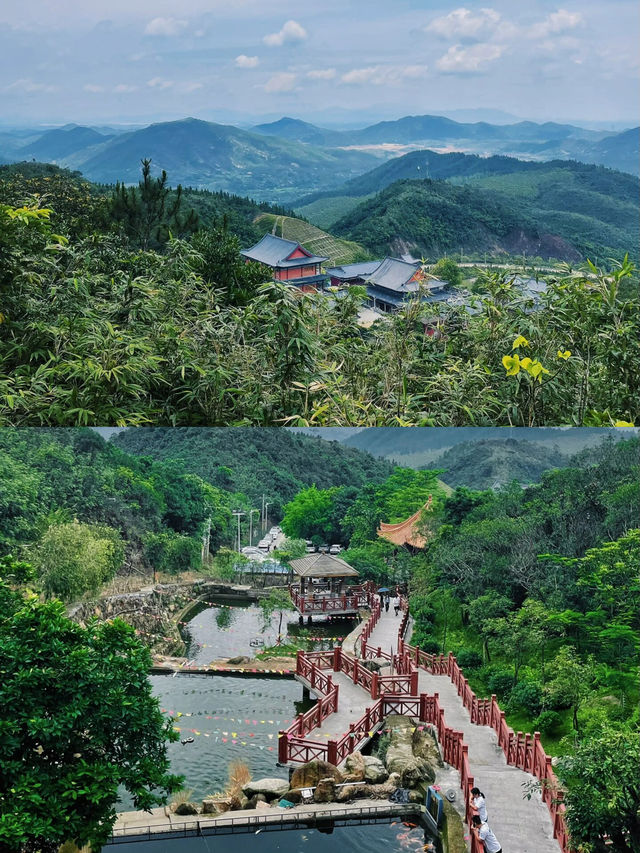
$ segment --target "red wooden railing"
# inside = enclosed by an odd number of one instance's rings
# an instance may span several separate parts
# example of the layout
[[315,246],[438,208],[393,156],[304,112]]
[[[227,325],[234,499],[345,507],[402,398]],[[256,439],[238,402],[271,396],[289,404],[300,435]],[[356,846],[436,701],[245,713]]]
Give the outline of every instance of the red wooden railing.
[[[563,853],[571,851],[564,814],[565,808],[550,758],[542,746],[538,731],[532,735],[514,731],[509,727],[494,695],[489,699],[479,699],[469,685],[453,654],[437,655],[426,653],[404,641],[409,618],[408,603],[404,598],[401,603],[403,614],[397,637],[397,653],[393,655],[394,675],[381,675],[370,671],[357,659],[336,647],[332,652],[299,653],[296,672],[306,680],[321,697],[314,709],[298,717],[289,729],[279,733],[279,761],[305,761],[321,757],[334,764],[340,764],[389,713],[405,714],[435,727],[444,760],[459,771],[465,799],[466,821],[470,825],[474,810],[470,791],[475,783],[469,767],[468,747],[463,740],[463,733],[446,726],[444,711],[440,706],[439,695],[418,694],[418,669],[422,668],[433,674],[449,676],[470,715],[473,724],[493,727],[508,764],[534,775],[542,784],[542,798],[551,814],[554,835]],[[307,740],[305,736],[337,709],[338,691],[326,670],[344,673],[376,700],[339,740],[329,740],[326,744]],[[362,629],[360,648],[362,659],[381,658],[392,662],[392,655],[372,646],[368,642],[380,618],[381,607],[370,585],[362,590],[371,612]],[[471,832],[471,853],[483,853],[483,844]]]
[[447,656],[429,654],[406,643],[399,643],[399,648],[408,653],[416,665],[434,674],[448,676],[454,685],[465,707],[469,712],[472,724],[492,727],[497,735],[499,744],[503,751],[508,764],[531,774],[541,782],[543,800],[547,806],[552,820],[554,835],[563,853],[571,850],[565,818],[565,808],[558,780],[552,768],[551,757],[547,755],[541,743],[539,732],[530,733],[515,732],[506,724],[505,713],[500,708],[495,695],[488,699],[479,699],[471,688],[452,652]]

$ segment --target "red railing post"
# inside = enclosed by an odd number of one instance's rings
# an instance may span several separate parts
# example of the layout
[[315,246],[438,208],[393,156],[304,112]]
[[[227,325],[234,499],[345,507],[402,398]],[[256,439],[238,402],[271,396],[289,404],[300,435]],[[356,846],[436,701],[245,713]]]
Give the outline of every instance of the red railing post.
[[302,660],[305,653],[301,650],[296,651],[296,674],[301,675],[302,673]]
[[341,656],[342,652],[341,647],[338,646],[333,648],[333,672],[340,672],[341,668]]
[[332,764],[337,766],[338,762],[337,751],[337,743],[333,738],[328,741],[327,757],[328,763]]
[[410,674],[410,693],[415,696],[418,691],[418,672],[415,668]]
[[371,699],[376,699],[380,696],[379,685],[379,675],[377,672],[373,672],[371,682]]

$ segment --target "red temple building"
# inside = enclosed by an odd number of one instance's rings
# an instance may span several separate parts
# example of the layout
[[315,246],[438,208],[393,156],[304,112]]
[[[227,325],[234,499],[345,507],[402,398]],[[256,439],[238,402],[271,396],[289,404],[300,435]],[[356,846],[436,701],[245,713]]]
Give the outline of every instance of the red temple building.
[[327,275],[322,272],[322,265],[328,258],[314,255],[297,242],[284,239],[268,233],[260,241],[250,248],[240,253],[248,262],[258,262],[270,268],[273,272],[273,280],[288,283],[299,287],[304,290],[315,290],[323,287],[327,279]]

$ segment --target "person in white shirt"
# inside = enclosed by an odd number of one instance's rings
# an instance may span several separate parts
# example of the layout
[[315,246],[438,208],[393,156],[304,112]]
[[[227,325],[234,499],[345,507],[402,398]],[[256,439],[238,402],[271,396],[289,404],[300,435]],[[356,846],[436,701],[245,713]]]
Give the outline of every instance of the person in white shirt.
[[482,822],[487,824],[488,817],[485,800],[485,795],[481,792],[479,788],[475,787],[471,789],[472,800],[472,804],[477,811]]
[[392,603],[396,617],[398,615],[400,607],[400,600],[399,596],[395,593]]
[[483,843],[486,853],[502,853],[502,848],[496,837],[490,828],[487,823],[483,822],[477,814],[472,817],[472,827],[477,836]]

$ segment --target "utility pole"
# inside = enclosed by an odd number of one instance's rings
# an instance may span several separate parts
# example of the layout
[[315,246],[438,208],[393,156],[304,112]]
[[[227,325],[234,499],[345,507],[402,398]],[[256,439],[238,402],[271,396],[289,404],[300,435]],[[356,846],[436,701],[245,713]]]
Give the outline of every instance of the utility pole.
[[264,504],[263,517],[263,525],[262,527],[263,531],[263,535],[266,531],[266,527],[268,519],[268,508],[271,504],[271,502],[266,502],[266,500]]
[[252,546],[253,544],[253,514],[257,512],[260,516],[260,510],[256,509],[251,509],[249,513],[250,518],[249,521],[249,545]]
[[246,515],[244,511],[232,511],[232,514],[237,517],[237,547],[236,549],[239,553],[241,549],[241,532],[240,517]]

